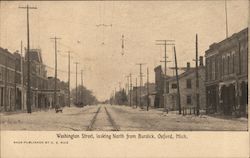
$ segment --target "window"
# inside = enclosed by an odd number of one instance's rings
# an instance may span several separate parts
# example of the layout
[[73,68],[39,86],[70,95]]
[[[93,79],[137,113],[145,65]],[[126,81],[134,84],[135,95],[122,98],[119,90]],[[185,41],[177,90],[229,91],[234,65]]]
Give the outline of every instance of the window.
[[227,75],[230,74],[230,55],[228,53],[227,60]]
[[225,65],[224,62],[225,64],[225,59],[223,55],[222,58],[222,76],[224,76],[225,72]]
[[208,75],[209,69],[209,65],[208,67],[209,63],[209,59],[206,59],[206,67],[205,65],[206,72],[205,77],[207,82],[209,80]]
[[232,73],[235,73],[235,52],[233,50],[232,57]]
[[4,91],[3,87],[0,87],[0,106],[1,106],[5,105],[3,103],[4,93],[3,95]]
[[191,79],[187,79],[186,81],[187,85],[187,88],[192,88],[192,83],[191,82],[192,80]]
[[215,58],[213,58],[212,63],[212,71],[211,69],[212,73],[212,80],[215,80]]
[[177,88],[177,84],[175,83],[173,83],[171,87],[173,88],[171,89],[176,89]]
[[0,81],[3,81],[3,72],[1,66],[0,69]]
[[192,103],[192,99],[190,95],[188,95],[187,98],[187,104],[191,104]]

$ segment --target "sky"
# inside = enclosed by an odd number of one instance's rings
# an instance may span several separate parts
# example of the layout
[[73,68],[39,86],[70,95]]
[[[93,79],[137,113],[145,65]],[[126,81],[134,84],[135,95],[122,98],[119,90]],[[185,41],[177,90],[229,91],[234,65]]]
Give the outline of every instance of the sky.
[[[88,89],[92,90],[99,100],[104,100],[109,98],[115,89],[119,90],[119,81],[123,89],[128,81],[126,77],[130,72],[132,75],[132,81],[135,85],[135,78],[139,78],[139,67],[136,63],[147,63],[142,68],[142,72],[146,75],[146,68],[149,68],[149,81],[154,83],[154,68],[162,63],[164,52],[164,47],[156,44],[156,40],[175,40],[178,66],[186,66],[186,62],[191,62],[191,66],[195,65],[193,60],[195,57],[195,35],[198,34],[198,45],[199,55],[204,55],[206,51],[212,43],[218,42],[226,38],[225,9],[225,1],[212,1],[107,1],[43,1],[27,2],[23,1],[19,2],[3,1],[0,2],[0,46],[14,52],[21,49],[21,40],[25,48],[27,44],[26,15],[26,10],[17,8],[20,6],[24,6],[28,4],[38,8],[30,10],[30,44],[31,48],[40,48],[42,51],[43,63],[49,67],[47,69],[49,77],[54,75],[54,63],[55,59],[54,50],[54,41],[50,39],[56,36],[60,38],[57,45],[58,49],[58,78],[67,82],[68,76],[68,65],[67,52],[70,51],[72,56],[71,65],[71,88],[74,88],[76,84],[76,67],[75,62],[79,62],[78,67],[78,85],[80,82],[80,70],[83,69],[83,83]],[[245,28],[249,25],[249,0],[231,0],[227,2],[229,36]],[[167,46],[168,66],[174,66],[173,50],[172,46]],[[124,35],[124,55],[122,55],[122,35]],[[98,24],[104,24],[108,27],[97,27]],[[168,70],[168,75],[173,75],[173,70]],[[145,76],[142,81],[147,81]]]

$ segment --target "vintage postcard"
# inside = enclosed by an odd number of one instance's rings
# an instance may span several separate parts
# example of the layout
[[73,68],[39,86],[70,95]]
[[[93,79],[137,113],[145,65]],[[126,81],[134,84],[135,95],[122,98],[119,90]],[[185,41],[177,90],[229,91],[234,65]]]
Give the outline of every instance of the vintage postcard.
[[0,90],[1,158],[27,158],[42,157],[51,158],[72,157],[76,158],[81,157],[249,157],[248,87],[249,19],[250,0],[203,0],[117,1],[62,1],[0,1]]

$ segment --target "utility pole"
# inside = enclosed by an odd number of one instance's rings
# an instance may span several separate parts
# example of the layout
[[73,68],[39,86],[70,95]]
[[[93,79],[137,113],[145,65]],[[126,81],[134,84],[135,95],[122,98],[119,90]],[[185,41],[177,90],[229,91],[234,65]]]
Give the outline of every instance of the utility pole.
[[95,26],[98,27],[102,27],[103,38],[102,45],[105,45],[105,42],[104,39],[105,41],[104,36],[104,28],[109,27],[110,27],[112,28],[112,24],[106,24],[102,23]]
[[77,65],[80,63],[76,62],[74,63],[76,66],[76,105],[78,102],[78,95],[77,92],[78,94],[77,87]]
[[21,51],[20,49],[21,56],[21,60],[20,58],[21,62],[20,60],[21,64],[21,90],[22,88],[21,92],[22,90],[21,95],[21,108],[23,111],[24,107],[24,87],[23,82],[24,84],[23,79],[23,51],[22,53],[23,49],[23,43],[21,40]]
[[7,72],[8,68],[7,70],[7,63],[8,65],[7,59],[7,55],[5,55],[5,77],[4,81],[5,79],[4,84],[5,82],[4,88],[4,92],[5,90],[4,95],[4,107],[5,113],[7,110],[7,98],[8,100],[7,95],[7,74],[8,76]]
[[136,92],[135,90],[136,94],[136,100],[135,98],[136,105],[136,109],[138,104],[138,100],[137,97],[138,99],[137,88],[138,90],[137,83],[137,76],[136,79],[136,87],[135,88]]
[[15,89],[14,98],[14,105],[13,110],[16,110],[16,105],[17,91],[17,83],[16,85],[17,79],[17,58],[15,58],[15,63],[14,76],[14,91]]
[[81,90],[80,88],[81,92],[80,90],[81,94],[81,104],[83,104],[83,70],[81,70]]
[[121,93],[121,82],[119,82],[119,90]]
[[114,101],[116,105],[116,89],[115,87],[115,90]]
[[30,35],[29,30],[29,9],[37,9],[37,7],[31,7],[28,5],[24,6],[26,7],[18,7],[21,9],[26,9],[27,13],[27,113],[31,113],[32,112],[31,107],[31,100],[30,102],[31,97],[31,93],[30,78],[30,53],[29,55],[30,48],[30,44],[29,40],[30,42],[29,35]]
[[68,105],[70,108],[70,102],[71,104],[70,97],[70,72],[71,74],[70,69],[70,62],[71,58],[70,57],[70,51],[68,51]]
[[55,83],[54,92],[54,100],[55,110],[57,110],[59,108],[57,104],[57,40],[62,39],[60,38],[59,38],[55,36],[56,37],[50,38],[50,39],[54,40],[55,44],[54,42],[55,46],[55,73],[54,80],[55,78],[54,85]]
[[181,105],[180,94],[179,83],[178,70],[177,59],[175,46],[174,45],[174,50],[175,64],[176,77],[177,85],[177,102],[179,110],[179,114],[181,114]]
[[198,67],[198,36],[196,33],[196,61],[195,59],[196,65],[196,97],[197,109],[197,113],[195,114],[199,115],[200,108],[199,101],[199,77],[198,70],[199,72]]
[[167,43],[170,42],[174,42],[174,40],[156,40],[156,42],[159,42],[155,44],[158,45],[164,45],[164,61],[160,61],[160,62],[164,62],[164,75],[165,73],[164,80],[164,92],[163,96],[164,104],[165,111],[169,111],[167,109],[167,104],[166,106],[167,102],[166,100],[167,86],[167,80],[166,82],[167,78],[167,63],[171,61],[167,61],[167,57],[168,59],[166,49],[167,45],[174,45],[171,43]]
[[127,80],[127,94],[129,94],[129,76],[126,76]]
[[142,65],[145,65],[147,63],[139,63],[136,65],[139,65],[140,70],[139,74],[140,73],[139,75],[140,79],[140,84],[139,97],[139,105],[141,108],[142,110],[143,106],[141,104],[141,98],[142,96],[141,97],[142,93],[141,89],[142,91],[143,81],[143,76],[142,69]]
[[133,92],[132,85],[132,74],[131,73],[129,74],[130,78],[130,106],[132,106],[132,90]]
[[149,109],[149,71],[147,67],[147,112]]
[[227,0],[225,0],[225,9],[226,23],[226,38],[228,38],[228,23],[227,10]]
[[129,91],[130,93],[129,86],[129,76],[130,75],[126,76],[127,80],[127,99],[129,96]]

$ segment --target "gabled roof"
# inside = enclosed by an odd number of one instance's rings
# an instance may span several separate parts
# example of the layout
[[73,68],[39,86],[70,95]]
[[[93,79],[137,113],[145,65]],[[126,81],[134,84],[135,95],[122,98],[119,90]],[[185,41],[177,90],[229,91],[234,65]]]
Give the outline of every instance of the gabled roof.
[[[190,74],[195,72],[196,68],[194,67],[190,67],[188,70],[178,75],[179,79],[180,79]],[[172,76],[172,77],[167,80],[170,81],[176,80],[176,76]],[[206,68],[204,66],[200,66],[198,67],[199,69]]]

